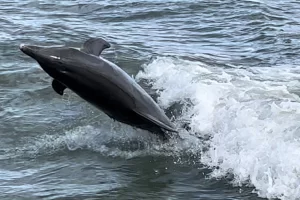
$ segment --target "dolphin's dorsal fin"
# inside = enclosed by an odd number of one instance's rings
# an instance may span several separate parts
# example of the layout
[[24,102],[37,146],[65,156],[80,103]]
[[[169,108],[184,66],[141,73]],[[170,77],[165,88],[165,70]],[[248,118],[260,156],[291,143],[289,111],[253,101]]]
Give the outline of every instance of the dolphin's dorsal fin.
[[56,93],[57,92],[59,95],[63,95],[63,93],[66,88],[67,87],[60,82],[55,79],[52,81],[52,87]]
[[110,44],[103,39],[99,38],[91,38],[84,42],[82,49],[81,47],[81,51],[86,52],[84,53],[91,54],[97,56],[99,56],[103,50],[110,47]]

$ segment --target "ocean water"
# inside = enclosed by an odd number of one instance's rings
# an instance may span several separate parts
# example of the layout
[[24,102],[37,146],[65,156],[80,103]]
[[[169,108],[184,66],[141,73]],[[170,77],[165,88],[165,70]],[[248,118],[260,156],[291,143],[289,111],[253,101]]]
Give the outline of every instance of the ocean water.
[[[180,1],[176,0],[116,0],[112,1],[80,0],[69,1],[31,0],[2,0],[0,8],[0,194],[0,199],[94,199],[215,199],[271,199],[294,200],[300,199],[300,14],[300,2],[288,0],[273,1],[269,0]],[[156,100],[178,127],[182,139],[172,139],[164,144],[153,134],[113,121],[69,90],[61,97],[51,89],[51,78],[43,72],[35,61],[20,52],[19,47],[20,43],[50,46],[59,45],[78,47],[89,37],[102,37],[113,46],[103,52],[102,56],[118,65],[136,79]],[[183,123],[190,123],[190,130],[181,129]]]

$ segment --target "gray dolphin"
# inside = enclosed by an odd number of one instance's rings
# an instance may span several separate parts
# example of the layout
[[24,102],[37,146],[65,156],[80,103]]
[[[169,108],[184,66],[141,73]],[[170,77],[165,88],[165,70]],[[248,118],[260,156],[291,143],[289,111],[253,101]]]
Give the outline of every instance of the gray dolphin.
[[68,88],[87,101],[106,113],[109,117],[126,124],[153,132],[161,135],[165,138],[166,131],[177,132],[175,127],[155,101],[151,98],[139,84],[118,66],[103,58],[99,57],[103,50],[110,47],[110,44],[101,38],[91,38],[86,41],[81,49],[77,49],[68,47],[44,47],[20,44],[20,50],[37,61],[44,71],[50,75],[53,79],[52,84],[53,89],[59,94],[63,95],[64,90]]

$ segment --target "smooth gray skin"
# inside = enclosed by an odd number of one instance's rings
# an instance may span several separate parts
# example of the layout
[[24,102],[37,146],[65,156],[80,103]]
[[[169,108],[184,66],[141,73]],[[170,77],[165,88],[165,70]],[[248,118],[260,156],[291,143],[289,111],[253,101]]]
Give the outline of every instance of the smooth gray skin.
[[91,38],[84,43],[83,47],[79,50],[67,47],[44,47],[24,45],[20,45],[20,50],[37,61],[44,70],[53,78],[52,87],[58,94],[62,95],[65,88],[70,89],[84,99],[97,107],[104,112],[110,117],[121,122],[159,134],[165,137],[165,131],[177,132],[175,127],[157,104],[129,75],[116,65],[107,60],[98,57],[105,48],[109,48],[111,45],[104,40],[99,38]]

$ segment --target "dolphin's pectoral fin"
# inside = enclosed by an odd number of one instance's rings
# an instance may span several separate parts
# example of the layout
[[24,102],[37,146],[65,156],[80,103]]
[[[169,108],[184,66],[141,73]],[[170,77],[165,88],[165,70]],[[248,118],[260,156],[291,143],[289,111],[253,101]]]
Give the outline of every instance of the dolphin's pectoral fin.
[[149,120],[155,124],[163,129],[167,130],[168,131],[175,132],[179,132],[176,129],[156,119],[152,116],[146,113],[138,111],[139,110],[134,109],[134,113],[135,112],[141,116]]
[[54,90],[55,91],[60,95],[63,95],[63,93],[66,88],[67,87],[60,82],[55,79],[52,81],[52,87]]
[[83,52],[97,56],[99,56],[103,50],[110,47],[110,44],[103,39],[99,38],[90,38],[84,43],[82,48],[81,49]]

